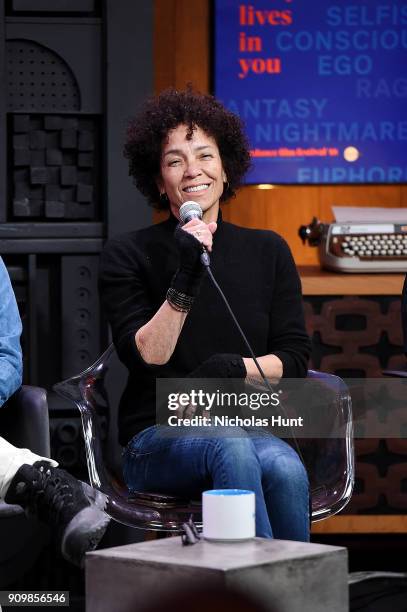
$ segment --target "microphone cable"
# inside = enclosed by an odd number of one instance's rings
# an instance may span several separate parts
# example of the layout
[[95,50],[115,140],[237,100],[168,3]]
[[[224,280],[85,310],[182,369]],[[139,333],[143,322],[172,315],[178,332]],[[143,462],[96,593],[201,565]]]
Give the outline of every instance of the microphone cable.
[[[237,319],[227,299],[215,278],[210,267],[210,259],[205,247],[202,246],[203,251],[201,255],[201,261],[205,268],[214,286],[218,292],[227,309],[245,344],[253,360],[266,387],[271,394],[273,393],[273,389],[258,361],[248,340]],[[289,427],[292,439],[297,453],[305,469],[306,469],[305,461],[297,439],[290,423],[289,422]],[[282,404],[280,401],[279,405],[285,417],[288,418],[288,417]]]

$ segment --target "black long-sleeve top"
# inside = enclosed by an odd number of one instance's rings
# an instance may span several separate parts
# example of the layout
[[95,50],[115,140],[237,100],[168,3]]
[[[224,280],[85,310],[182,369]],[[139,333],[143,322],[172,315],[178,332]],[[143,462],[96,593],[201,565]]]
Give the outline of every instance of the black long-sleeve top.
[[[250,356],[219,295],[207,276],[203,279],[198,297],[187,317],[173,354],[168,363],[162,366],[145,364],[136,347],[134,337],[137,330],[152,318],[164,301],[173,276],[178,266],[178,251],[173,235],[178,221],[171,215],[168,220],[148,228],[128,233],[110,241],[102,252],[99,284],[101,299],[113,332],[113,339],[120,358],[129,370],[128,382],[119,406],[119,441],[123,446],[138,432],[155,423],[155,379],[161,377],[182,378],[190,373],[214,353],[235,353],[246,357]],[[211,269],[227,298],[256,355],[260,356],[272,353],[282,360],[284,377],[302,377],[306,375],[310,346],[309,338],[305,330],[300,282],[289,247],[279,235],[271,231],[242,228],[223,221],[220,214],[211,255]]]

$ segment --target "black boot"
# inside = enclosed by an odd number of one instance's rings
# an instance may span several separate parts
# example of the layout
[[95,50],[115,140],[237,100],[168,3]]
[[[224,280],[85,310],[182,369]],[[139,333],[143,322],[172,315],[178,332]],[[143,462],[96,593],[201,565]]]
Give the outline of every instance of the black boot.
[[56,528],[62,554],[67,560],[83,568],[85,553],[96,548],[104,534],[110,519],[103,511],[104,503],[104,495],[96,491],[92,500],[85,492],[86,485],[73,477],[64,470],[52,467],[46,461],[38,461],[33,466],[25,464],[18,470],[10,484],[5,497],[5,502],[22,506],[28,514],[33,514],[40,520]]

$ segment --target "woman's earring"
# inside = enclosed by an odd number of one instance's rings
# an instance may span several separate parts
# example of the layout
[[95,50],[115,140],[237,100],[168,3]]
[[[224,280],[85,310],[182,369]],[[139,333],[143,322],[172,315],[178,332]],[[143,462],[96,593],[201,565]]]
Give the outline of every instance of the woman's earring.
[[224,185],[223,189],[223,193],[226,193],[229,189],[229,183],[227,179],[227,176],[224,170],[223,173],[222,177]]
[[167,192],[163,192],[159,194],[160,200],[160,202],[163,204],[167,204],[169,201],[168,197],[166,193]]

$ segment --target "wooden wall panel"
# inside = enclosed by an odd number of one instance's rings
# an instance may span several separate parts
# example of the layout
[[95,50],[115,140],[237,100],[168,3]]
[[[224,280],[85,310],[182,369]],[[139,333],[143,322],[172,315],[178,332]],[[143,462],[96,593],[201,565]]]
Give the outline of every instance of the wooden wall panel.
[[238,225],[255,228],[265,228],[272,229],[282,235],[288,242],[292,251],[296,253],[296,259],[305,265],[316,264],[318,260],[317,249],[311,248],[307,245],[303,245],[298,235],[298,227],[302,224],[309,223],[313,215],[319,216],[320,198],[319,187],[294,186],[286,187],[277,187],[265,190],[252,186],[241,188],[235,199],[224,205],[223,210],[223,215],[225,219]]
[[[302,224],[311,222],[313,215],[327,222],[332,220],[332,204],[366,206],[407,207],[407,186],[391,186],[363,185],[347,186],[278,186],[269,190],[262,190],[255,187],[243,187],[236,199],[224,207],[224,217],[234,223],[245,226],[272,229],[278,232],[288,241],[298,265],[317,264],[317,250],[303,245],[297,235],[298,227]],[[198,91],[208,92],[210,84],[210,0],[155,0],[156,35],[155,40],[155,89],[157,93],[171,85],[181,89],[190,81]],[[155,220],[164,218],[157,214]]]
[[155,0],[155,91],[158,92],[172,86],[183,90],[190,81],[197,90],[205,92],[209,91],[209,31],[210,25],[209,20],[210,10],[208,0]]
[[175,84],[176,63],[174,60],[174,51],[177,47],[176,42],[176,30],[174,26],[174,15],[176,14],[177,0],[156,0],[154,7],[154,47],[153,51],[154,63],[154,88],[156,92],[161,91]]
[[195,88],[201,91],[208,91],[209,85],[209,3],[205,0],[177,0],[176,19],[176,33],[177,43],[174,58],[176,63],[175,86],[180,89],[184,89],[188,82],[192,83]]

